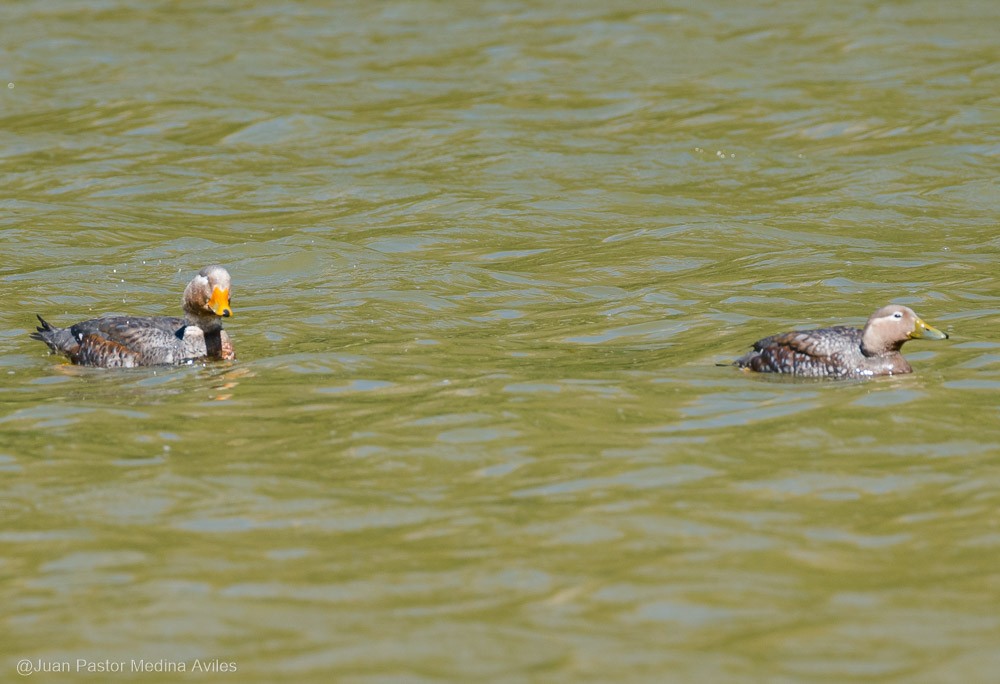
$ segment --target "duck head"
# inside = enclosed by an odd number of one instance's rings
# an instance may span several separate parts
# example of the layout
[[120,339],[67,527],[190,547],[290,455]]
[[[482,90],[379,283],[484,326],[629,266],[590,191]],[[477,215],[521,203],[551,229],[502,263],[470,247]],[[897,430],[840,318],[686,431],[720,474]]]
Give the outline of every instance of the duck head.
[[202,268],[186,287],[183,297],[183,307],[188,321],[207,331],[221,326],[220,318],[233,316],[230,300],[231,277],[227,270],[218,264]]
[[898,351],[907,340],[914,339],[948,339],[947,334],[927,324],[908,307],[900,305],[890,305],[881,308],[871,315],[863,330],[862,341],[862,349],[866,354],[875,355]]

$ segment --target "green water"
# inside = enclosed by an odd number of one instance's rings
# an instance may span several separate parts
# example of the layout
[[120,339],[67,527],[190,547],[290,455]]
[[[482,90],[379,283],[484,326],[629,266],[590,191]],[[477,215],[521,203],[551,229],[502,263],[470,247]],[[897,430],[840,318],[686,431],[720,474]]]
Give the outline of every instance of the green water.
[[[1000,668],[1000,301],[997,173],[1000,5],[994,2],[659,3],[425,2],[146,3],[8,3],[0,27],[0,681],[15,681],[18,660],[72,671],[35,673],[28,681],[579,682],[991,682]],[[28,337],[37,311],[58,326],[106,312],[177,315],[185,282],[208,263],[223,263],[233,274],[235,364],[118,372],[68,367]],[[858,324],[885,302],[905,303],[953,338],[905,346],[915,374],[867,382],[786,382],[721,367],[766,333],[834,323]],[[126,663],[120,674],[77,673],[77,660]],[[186,666],[185,675],[133,672],[132,660]],[[232,664],[236,673],[192,672],[195,661]]]

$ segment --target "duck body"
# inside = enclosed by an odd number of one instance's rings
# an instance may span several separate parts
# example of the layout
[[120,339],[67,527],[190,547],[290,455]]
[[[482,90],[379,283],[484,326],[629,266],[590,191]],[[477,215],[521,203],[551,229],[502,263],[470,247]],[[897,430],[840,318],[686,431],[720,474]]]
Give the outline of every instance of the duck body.
[[199,272],[184,291],[184,317],[150,317],[106,316],[77,323],[68,328],[54,327],[38,315],[40,325],[31,337],[47,344],[53,352],[64,354],[73,364],[111,368],[182,364],[203,359],[234,360],[235,354],[231,340],[221,325],[221,318],[231,316],[229,273],[220,266],[210,266]]
[[842,326],[803,331],[787,332],[761,339],[753,345],[753,350],[735,361],[734,365],[749,371],[787,374],[802,377],[847,379],[911,373],[913,369],[900,352],[902,345],[910,339],[947,339],[946,334],[926,324],[907,306],[891,305],[882,308],[871,315],[864,329]]
[[73,364],[111,368],[128,368],[142,366],[181,364],[205,358],[234,359],[235,355],[228,335],[222,328],[207,334],[196,325],[188,325],[183,318],[107,316],[80,322],[68,328],[55,328],[39,316],[40,326],[33,337],[46,343],[55,352],[65,354]]

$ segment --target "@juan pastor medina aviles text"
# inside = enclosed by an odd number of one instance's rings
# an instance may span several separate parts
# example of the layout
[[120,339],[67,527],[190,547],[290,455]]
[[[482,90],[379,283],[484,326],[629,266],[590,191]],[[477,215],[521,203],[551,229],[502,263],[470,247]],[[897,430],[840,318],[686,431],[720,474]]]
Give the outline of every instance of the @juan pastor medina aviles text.
[[37,672],[96,673],[184,672],[207,673],[235,673],[238,669],[236,662],[217,659],[197,659],[186,661],[175,661],[163,659],[93,660],[80,658],[73,660],[64,660],[20,659],[17,664],[17,673],[26,676]]

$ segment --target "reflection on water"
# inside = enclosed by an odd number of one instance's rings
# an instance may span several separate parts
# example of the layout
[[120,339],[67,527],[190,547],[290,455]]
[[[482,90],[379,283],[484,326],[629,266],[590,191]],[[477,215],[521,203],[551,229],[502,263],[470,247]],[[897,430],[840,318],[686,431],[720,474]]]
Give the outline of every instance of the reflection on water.
[[[731,681],[824,678],[989,681],[997,669],[997,484],[1000,291],[996,274],[994,3],[797,6],[497,3],[464,6],[419,2],[157,7],[122,0],[84,10],[43,2],[11,7],[0,31],[9,54],[2,80],[0,263],[0,469],[4,479],[0,598],[6,607],[1,668],[23,659],[216,659],[237,662],[240,681],[309,680],[570,681]],[[27,337],[37,311],[59,325],[106,313],[175,315],[189,274],[209,262],[224,263],[234,277],[236,363],[112,372],[68,366]],[[907,345],[915,375],[845,383],[751,376],[725,365],[761,337],[786,329],[863,321],[888,301],[911,305],[953,337],[936,347]]]

